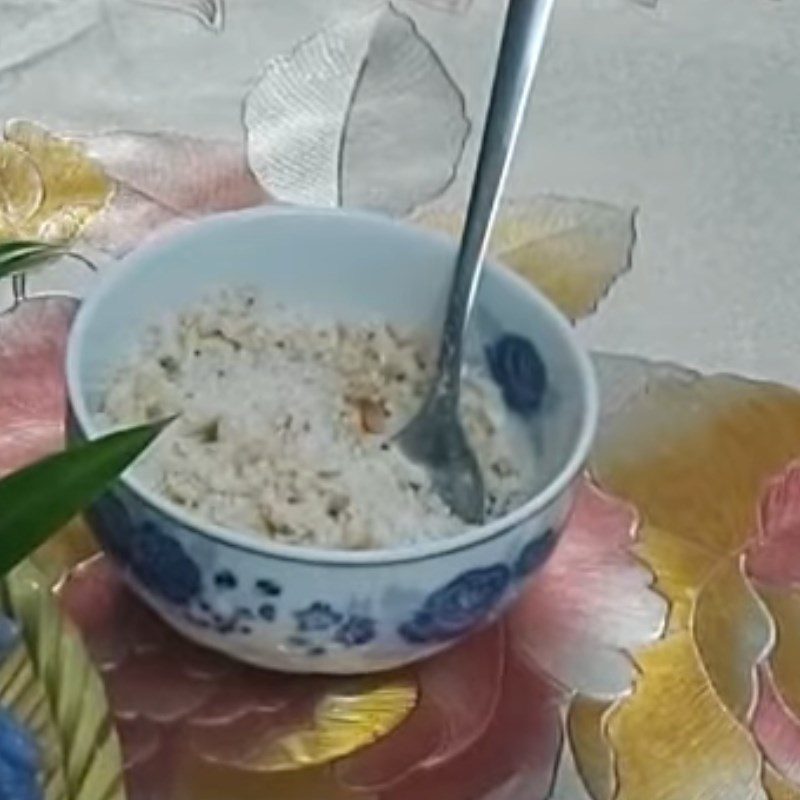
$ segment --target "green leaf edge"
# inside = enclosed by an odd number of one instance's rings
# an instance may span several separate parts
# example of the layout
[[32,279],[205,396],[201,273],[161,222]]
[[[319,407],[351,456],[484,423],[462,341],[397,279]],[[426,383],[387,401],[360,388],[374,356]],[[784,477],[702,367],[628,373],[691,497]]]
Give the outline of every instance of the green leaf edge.
[[112,433],[95,440],[78,444],[0,479],[0,575],[8,572],[92,501],[128,467],[156,437],[167,423],[162,421]]
[[9,240],[0,242],[0,279],[28,270],[54,259],[66,256],[78,260],[93,270],[97,269],[90,260],[62,245],[32,240]]
[[[86,650],[77,627],[64,615],[49,588],[45,575],[30,562],[24,561],[3,579],[4,606],[8,614],[20,625],[23,643],[34,669],[34,676],[42,685],[61,749],[64,797],[70,800],[125,800],[122,750],[116,730],[113,725],[103,682]],[[59,779],[55,780],[52,795],[58,797]]]

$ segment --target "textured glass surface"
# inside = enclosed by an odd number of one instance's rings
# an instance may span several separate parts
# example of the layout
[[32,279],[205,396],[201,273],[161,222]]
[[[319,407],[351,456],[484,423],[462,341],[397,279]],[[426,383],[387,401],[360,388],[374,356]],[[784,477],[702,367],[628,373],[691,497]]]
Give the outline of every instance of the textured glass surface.
[[[41,575],[24,592],[31,618],[59,630],[59,647],[81,655],[73,629],[35,604],[48,581],[83,631],[93,663],[79,657],[79,676],[58,669],[46,635],[19,648],[20,675],[43,683],[28,695],[9,672],[5,694],[31,715],[53,761],[50,797],[81,776],[116,793],[117,754],[100,753],[98,773],[82,767],[99,734],[79,720],[106,720],[105,704],[78,715],[74,690],[58,696],[58,684],[105,686],[114,723],[102,736],[120,736],[130,800],[549,800],[799,800],[800,789],[800,408],[798,347],[800,208],[800,5],[786,0],[560,0],[492,246],[493,254],[554,299],[592,350],[601,385],[601,427],[590,470],[561,546],[508,620],[427,664],[377,680],[317,681],[260,674],[193,648],[169,632],[134,600],[96,549],[84,523],[78,519],[35,556]],[[211,213],[279,202],[368,208],[458,236],[479,141],[504,5],[494,0],[0,0],[0,238],[40,238],[71,245],[105,272],[151,235]],[[64,261],[0,286],[0,475],[57,449],[64,444],[64,344],[78,302],[53,290],[83,296],[97,278],[80,264]],[[53,720],[39,701],[49,691]]]

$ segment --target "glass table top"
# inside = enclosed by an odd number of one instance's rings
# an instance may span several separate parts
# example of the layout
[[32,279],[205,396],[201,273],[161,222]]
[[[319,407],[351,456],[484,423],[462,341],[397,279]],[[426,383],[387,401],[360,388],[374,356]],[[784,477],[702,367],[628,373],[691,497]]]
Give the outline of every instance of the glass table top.
[[[572,319],[593,355],[602,387],[602,420],[595,450],[562,543],[511,615],[438,658],[396,674],[360,679],[303,678],[258,672],[187,644],[140,606],[78,519],[5,580],[6,610],[22,630],[0,665],[0,701],[38,741],[46,798],[158,800],[411,800],[646,800],[800,798],[800,393],[800,363],[793,346],[800,300],[795,210],[800,203],[799,7],[785,0],[560,0],[493,246],[494,255],[542,289]],[[0,237],[64,242],[93,263],[101,276],[150,235],[216,212],[273,203],[363,207],[456,235],[463,216],[502,17],[502,3],[474,0],[0,0]],[[0,476],[64,446],[63,344],[78,301],[99,279],[79,261],[65,259],[0,288]]]

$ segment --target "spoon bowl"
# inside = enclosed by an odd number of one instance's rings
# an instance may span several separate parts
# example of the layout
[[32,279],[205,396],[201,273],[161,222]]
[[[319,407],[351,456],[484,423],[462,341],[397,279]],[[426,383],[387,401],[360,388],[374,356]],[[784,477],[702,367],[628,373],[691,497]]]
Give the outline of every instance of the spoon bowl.
[[466,523],[477,524],[483,523],[485,512],[485,491],[480,467],[459,419],[457,410],[450,407],[454,395],[441,392],[432,392],[423,407],[409,424],[405,426],[396,439],[407,457],[426,466],[431,476],[434,487],[440,496]]

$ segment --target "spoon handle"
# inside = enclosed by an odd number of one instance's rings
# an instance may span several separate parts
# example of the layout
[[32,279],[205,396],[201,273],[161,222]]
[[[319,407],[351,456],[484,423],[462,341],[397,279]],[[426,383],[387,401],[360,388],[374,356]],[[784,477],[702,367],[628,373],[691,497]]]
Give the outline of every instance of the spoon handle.
[[475,177],[455,269],[443,332],[439,361],[437,394],[456,398],[459,385],[464,336],[480,280],[483,261],[536,70],[539,62],[555,0],[509,0],[505,24]]

